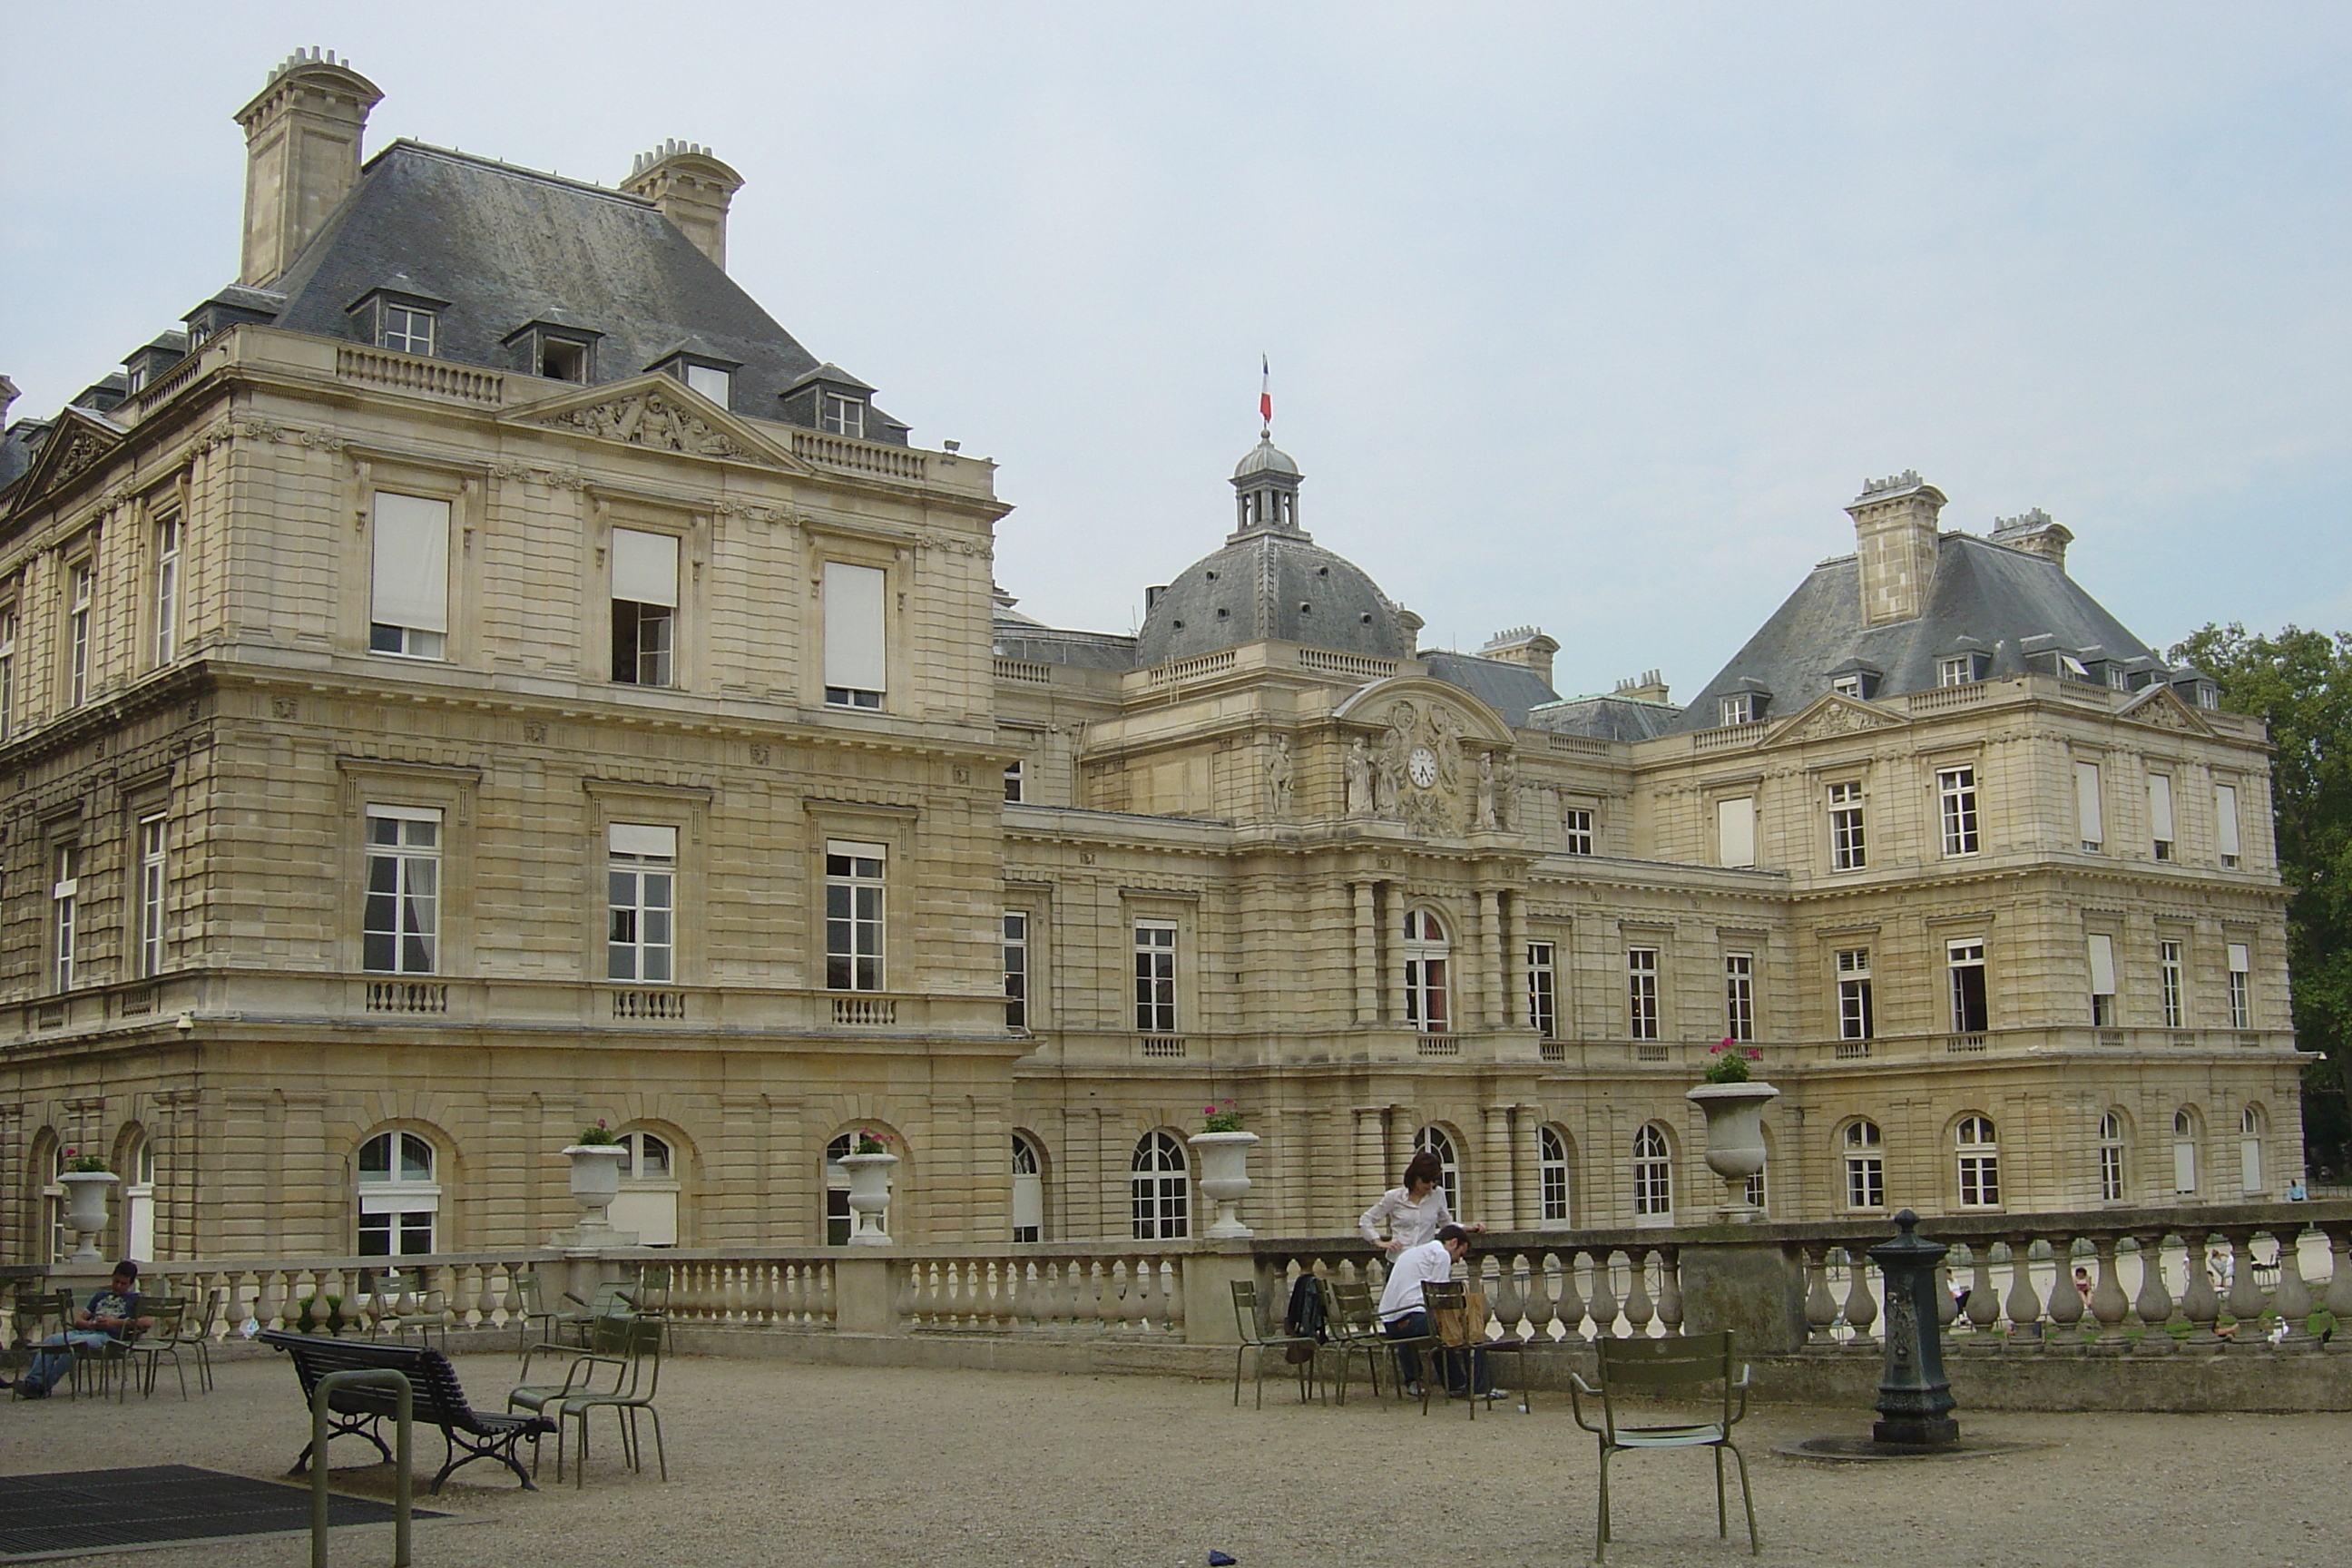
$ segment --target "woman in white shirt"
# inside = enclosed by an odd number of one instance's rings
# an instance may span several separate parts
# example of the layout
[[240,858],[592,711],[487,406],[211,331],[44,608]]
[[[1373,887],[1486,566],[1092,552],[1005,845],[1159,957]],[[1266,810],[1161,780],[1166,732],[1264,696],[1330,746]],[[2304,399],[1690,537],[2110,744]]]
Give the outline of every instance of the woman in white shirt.
[[[1403,1185],[1388,1191],[1360,1217],[1360,1230],[1364,1238],[1393,1258],[1405,1249],[1430,1241],[1441,1226],[1456,1222],[1446,1203],[1442,1183],[1443,1166],[1436,1153],[1423,1149],[1413,1156],[1403,1172]],[[1484,1232],[1484,1225],[1467,1225],[1466,1232]],[[1384,1239],[1380,1229],[1385,1224],[1389,1234]]]

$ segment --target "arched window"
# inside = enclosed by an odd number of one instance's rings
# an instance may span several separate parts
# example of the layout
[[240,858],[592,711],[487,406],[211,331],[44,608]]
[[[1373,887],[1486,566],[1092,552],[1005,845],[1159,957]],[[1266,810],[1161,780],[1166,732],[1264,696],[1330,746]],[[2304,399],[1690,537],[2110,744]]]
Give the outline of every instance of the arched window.
[[680,1190],[676,1150],[668,1139],[651,1131],[638,1131],[623,1133],[619,1141],[629,1155],[619,1167],[620,1191],[608,1210],[609,1222],[615,1230],[635,1233],[643,1246],[674,1246],[677,1244]]
[[2123,1120],[2117,1112],[2111,1110],[2102,1115],[2097,1127],[2100,1196],[2102,1202],[2119,1202],[2125,1199],[2125,1136]]
[[2198,1124],[2194,1113],[2185,1108],[2176,1110],[2173,1119],[2173,1160],[2174,1187],[2177,1194],[2194,1194],[2198,1189]]
[[1569,1148],[1566,1138],[1559,1129],[1544,1125],[1538,1130],[1538,1163],[1540,1220],[1547,1225],[1566,1225],[1571,1220],[1571,1197]]
[[2261,1110],[2249,1105],[2242,1110],[2240,1141],[2242,1191],[2250,1195],[2263,1192],[2263,1125]]
[[1670,1219],[1673,1208],[1672,1176],[1670,1147],[1664,1130],[1653,1122],[1643,1126],[1636,1133],[1633,1147],[1633,1171],[1636,1222],[1664,1223]]
[[122,1190],[123,1257],[139,1261],[152,1261],[155,1257],[155,1190],[156,1159],[152,1142],[141,1131],[133,1134],[117,1167],[126,1177]]
[[436,1252],[437,1213],[441,1191],[436,1180],[436,1153],[431,1142],[416,1133],[390,1131],[367,1139],[360,1150],[357,1175],[359,1257],[415,1256]]
[[1011,1139],[1012,1179],[1011,1201],[1013,1242],[1036,1242],[1042,1240],[1045,1203],[1041,1152],[1034,1143],[1017,1132]]
[[1462,1204],[1459,1164],[1455,1147],[1450,1136],[1440,1127],[1429,1125],[1420,1129],[1414,1135],[1413,1145],[1415,1152],[1428,1152],[1436,1154],[1442,1170],[1440,1184],[1448,1208],[1459,1218]]
[[1146,1135],[1136,1147],[1131,1163],[1130,1187],[1134,1238],[1147,1240],[1175,1239],[1189,1237],[1188,1173],[1184,1145],[1167,1131],[1155,1131]]
[[2000,1205],[1998,1145],[1994,1123],[1989,1118],[1973,1114],[1962,1117],[1956,1127],[1959,1203],[1962,1207],[1993,1207]]
[[1425,1032],[1444,1032],[1450,1027],[1448,971],[1450,946],[1443,926],[1433,912],[1416,908],[1405,913],[1402,952],[1403,957],[1406,1019],[1411,1026]]
[[826,1147],[824,1160],[824,1243],[828,1246],[846,1246],[854,1226],[854,1215],[848,1205],[849,1175],[846,1168],[838,1163],[853,1151],[853,1136],[845,1131],[833,1138]]
[[1882,1134],[1879,1126],[1866,1119],[1858,1119],[1847,1124],[1843,1135],[1846,1203],[1849,1209],[1880,1209],[1885,1206]]

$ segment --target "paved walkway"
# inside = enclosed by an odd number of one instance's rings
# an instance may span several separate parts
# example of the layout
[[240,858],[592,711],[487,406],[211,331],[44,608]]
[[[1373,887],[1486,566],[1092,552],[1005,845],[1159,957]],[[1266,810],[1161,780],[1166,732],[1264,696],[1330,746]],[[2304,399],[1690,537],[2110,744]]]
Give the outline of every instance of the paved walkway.
[[[482,1463],[441,1500],[474,1523],[419,1526],[418,1568],[510,1568],[519,1563],[614,1563],[635,1568],[865,1568],[968,1563],[995,1568],[1197,1568],[1218,1547],[1249,1568],[1510,1568],[1589,1562],[1596,1460],[1559,1398],[1469,1423],[1462,1407],[1300,1406],[1269,1380],[1265,1410],[1232,1409],[1225,1385],[1169,1379],[815,1368],[774,1362],[682,1357],[663,1369],[672,1481],[627,1473],[604,1425],[587,1488],[520,1492]],[[1933,1466],[1826,1466],[1773,1457],[1772,1442],[1867,1428],[1861,1415],[1761,1409],[1747,1430],[1767,1562],[1877,1568],[2158,1562],[2192,1568],[2302,1568],[2352,1560],[2352,1435],[2343,1415],[1963,1415],[1969,1432],[2051,1444],[2032,1452]],[[276,1359],[224,1364],[211,1396],[0,1405],[0,1474],[174,1462],[277,1479],[308,1436],[291,1368]],[[1704,1455],[1630,1455],[1616,1463],[1619,1536],[1612,1563],[1726,1565],[1748,1561],[1744,1544],[1716,1542]],[[309,1561],[306,1536],[107,1557],[121,1568],[297,1568]],[[499,1405],[514,1361],[461,1356],[459,1374],[484,1407]],[[337,1531],[337,1564],[388,1562],[389,1531]],[[387,1496],[387,1468],[341,1473],[343,1489]],[[420,1433],[418,1457],[438,1467],[439,1435]],[[340,1439],[347,1463],[372,1452],[355,1439]]]

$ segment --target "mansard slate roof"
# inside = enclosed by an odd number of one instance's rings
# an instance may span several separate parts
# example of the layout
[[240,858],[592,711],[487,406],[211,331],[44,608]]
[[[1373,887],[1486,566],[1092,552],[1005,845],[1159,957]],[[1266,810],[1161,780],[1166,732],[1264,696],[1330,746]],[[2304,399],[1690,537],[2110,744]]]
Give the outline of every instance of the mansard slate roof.
[[1966,534],[1947,532],[1938,538],[1937,563],[1925,613],[1916,618],[1867,628],[1863,623],[1858,557],[1823,561],[1668,728],[1672,731],[1703,731],[1719,723],[1719,697],[1759,688],[1769,693],[1768,718],[1795,713],[1826,692],[1832,670],[1855,659],[1882,672],[1874,696],[1895,696],[1936,687],[1938,658],[1967,650],[1990,654],[1989,679],[2014,678],[2026,672],[2024,642],[2115,660],[2158,657],[2051,560]]
[[1431,676],[1469,692],[1497,711],[1512,727],[1527,727],[1532,709],[1557,701],[1557,693],[1528,667],[1508,661],[1452,652],[1423,650],[1419,656],[1426,664]]
[[1531,727],[1546,731],[1629,742],[1649,740],[1675,730],[1685,710],[1669,704],[1609,695],[1601,695],[1565,700],[1532,710],[1528,721]]
[[1328,650],[1396,659],[1412,658],[1413,649],[1395,607],[1364,572],[1342,557],[1314,544],[1305,533],[1267,529],[1250,531],[1183,571],[1168,587],[1150,611],[1138,640],[1138,664],[1146,667],[1263,639],[1283,640]]
[[[730,410],[752,417],[781,419],[780,395],[821,363],[646,200],[619,192],[403,140],[368,159],[357,186],[269,291],[286,298],[276,326],[340,339],[354,335],[348,312],[363,296],[379,289],[439,301],[436,357],[496,368],[515,368],[505,339],[535,319],[566,321],[598,332],[593,380],[600,384],[640,374],[683,343],[703,357],[735,362]],[[869,438],[904,445],[907,427],[875,409],[867,422]]]

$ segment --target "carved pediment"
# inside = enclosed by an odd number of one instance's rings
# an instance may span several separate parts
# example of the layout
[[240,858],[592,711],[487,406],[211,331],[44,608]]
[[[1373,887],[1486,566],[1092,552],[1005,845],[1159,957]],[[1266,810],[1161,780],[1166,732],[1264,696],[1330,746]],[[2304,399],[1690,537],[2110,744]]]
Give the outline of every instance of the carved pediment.
[[651,374],[625,382],[592,388],[514,410],[504,416],[505,421],[554,428],[620,444],[808,473],[814,469],[719,405],[666,374]]
[[2211,726],[2183,702],[2168,686],[2152,686],[2122,710],[2122,717],[2165,731],[2200,736],[2211,736],[2216,732]]
[[58,421],[35,458],[16,495],[26,502],[69,483],[121,445],[126,432],[108,420],[70,405],[61,413]]
[[1811,708],[1791,719],[1772,739],[1771,743],[1832,741],[1855,734],[1897,727],[1905,721],[1867,704],[1835,694],[1829,694],[1817,700]]

